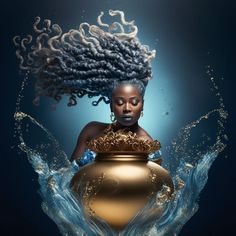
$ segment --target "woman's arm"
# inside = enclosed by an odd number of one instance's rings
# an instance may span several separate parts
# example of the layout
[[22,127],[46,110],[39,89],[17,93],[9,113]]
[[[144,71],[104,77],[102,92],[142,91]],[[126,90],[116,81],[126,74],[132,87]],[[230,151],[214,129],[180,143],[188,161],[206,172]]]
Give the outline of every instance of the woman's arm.
[[107,124],[102,123],[94,121],[93,121],[89,123],[82,129],[82,130],[78,137],[76,146],[73,152],[71,157],[71,161],[78,160],[79,160],[87,148],[87,142],[91,140],[93,138],[101,133],[107,126]]
[[79,160],[79,159],[82,155],[86,149],[86,143],[88,139],[88,132],[87,130],[89,129],[90,123],[88,124],[83,128],[78,137],[76,145],[71,157],[71,161],[78,160]]

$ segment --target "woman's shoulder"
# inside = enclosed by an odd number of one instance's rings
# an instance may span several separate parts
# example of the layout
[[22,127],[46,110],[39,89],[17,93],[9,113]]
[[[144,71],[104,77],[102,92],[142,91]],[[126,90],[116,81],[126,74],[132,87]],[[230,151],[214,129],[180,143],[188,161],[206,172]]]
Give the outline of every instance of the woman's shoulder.
[[91,139],[97,136],[102,132],[109,127],[110,124],[106,123],[104,123],[96,121],[92,121],[90,122],[84,126],[84,127],[82,131],[85,135],[87,138],[85,139]]
[[153,138],[150,136],[148,132],[141,127],[140,128],[138,136],[140,139],[145,139],[146,140],[153,141]]
[[93,128],[98,128],[102,129],[107,128],[110,124],[109,123],[105,123],[96,121],[92,121],[88,123],[87,123],[84,128],[88,128],[86,129]]

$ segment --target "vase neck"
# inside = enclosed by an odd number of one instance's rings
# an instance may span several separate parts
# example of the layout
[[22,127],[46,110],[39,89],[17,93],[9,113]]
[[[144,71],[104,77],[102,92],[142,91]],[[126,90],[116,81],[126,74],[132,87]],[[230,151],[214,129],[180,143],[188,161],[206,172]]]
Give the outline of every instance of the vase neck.
[[140,161],[147,162],[148,160],[148,153],[136,152],[125,152],[119,151],[121,152],[108,152],[98,153],[96,156],[95,161]]

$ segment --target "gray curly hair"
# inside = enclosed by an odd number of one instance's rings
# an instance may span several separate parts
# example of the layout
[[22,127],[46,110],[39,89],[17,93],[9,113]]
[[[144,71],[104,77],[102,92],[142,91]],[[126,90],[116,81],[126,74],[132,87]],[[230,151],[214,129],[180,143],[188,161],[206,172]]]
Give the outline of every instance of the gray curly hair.
[[[120,16],[120,22],[114,22],[110,25],[103,23],[101,19],[104,13],[102,11],[97,19],[98,26],[89,24],[85,22],[80,24],[79,29],[73,29],[63,34],[59,25],[55,24],[51,25],[51,21],[47,19],[43,21],[44,27],[41,29],[37,28],[41,21],[40,17],[36,17],[33,27],[36,34],[34,38],[30,35],[22,39],[18,36],[14,37],[14,42],[17,48],[16,54],[20,61],[20,70],[32,75],[36,77],[34,102],[38,104],[41,96],[49,96],[60,102],[62,95],[69,95],[68,106],[77,105],[77,97],[81,98],[86,95],[89,97],[101,96],[98,100],[91,103],[96,106],[102,100],[106,103],[110,102],[112,92],[117,85],[121,83],[128,83],[137,86],[143,96],[148,81],[152,78],[151,63],[151,59],[155,57],[155,50],[150,51],[148,46],[141,44],[136,36],[138,31],[137,27],[133,21],[127,22],[124,16],[124,12],[109,10],[111,16]],[[124,31],[127,27],[127,32]]]

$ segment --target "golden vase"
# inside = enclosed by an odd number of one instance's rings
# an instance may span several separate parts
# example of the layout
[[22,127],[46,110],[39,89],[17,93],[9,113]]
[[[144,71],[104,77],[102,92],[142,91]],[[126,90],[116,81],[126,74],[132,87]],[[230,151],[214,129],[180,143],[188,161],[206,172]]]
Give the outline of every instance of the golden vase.
[[122,152],[117,151],[115,152],[106,152],[97,154],[95,162],[85,166],[78,171],[72,179],[71,186],[74,192],[77,193],[81,192],[80,186],[83,186],[83,192],[82,201],[87,217],[92,216],[98,217],[104,220],[115,230],[122,230],[128,223],[145,205],[153,194],[155,194],[161,190],[164,184],[170,188],[170,195],[173,191],[173,184],[171,178],[166,170],[159,165],[151,161],[148,161],[148,154],[140,152]]

